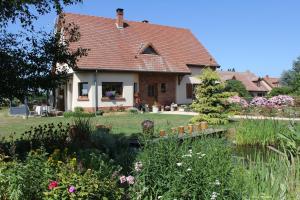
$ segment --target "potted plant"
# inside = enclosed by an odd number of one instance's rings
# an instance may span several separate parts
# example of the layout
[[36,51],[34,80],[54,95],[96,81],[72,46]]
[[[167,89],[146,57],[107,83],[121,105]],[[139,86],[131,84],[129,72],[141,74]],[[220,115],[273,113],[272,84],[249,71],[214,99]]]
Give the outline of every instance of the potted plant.
[[111,98],[109,99],[114,99],[116,95],[116,91],[106,91],[105,93],[106,97]]
[[152,107],[152,112],[154,113],[158,113],[159,112],[159,108],[157,102],[155,101]]

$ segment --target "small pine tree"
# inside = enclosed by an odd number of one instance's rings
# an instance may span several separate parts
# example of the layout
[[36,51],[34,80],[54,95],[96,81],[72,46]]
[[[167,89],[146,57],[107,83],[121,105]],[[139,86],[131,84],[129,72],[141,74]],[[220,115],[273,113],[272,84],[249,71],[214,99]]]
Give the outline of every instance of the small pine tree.
[[217,72],[207,68],[203,72],[199,77],[201,79],[201,83],[197,86],[196,90],[195,99],[191,106],[194,110],[200,114],[190,119],[193,123],[202,121],[206,121],[211,124],[223,124],[228,123],[228,116],[224,113],[226,104],[228,97],[235,95],[230,92],[224,92],[225,85],[221,81],[219,76]]

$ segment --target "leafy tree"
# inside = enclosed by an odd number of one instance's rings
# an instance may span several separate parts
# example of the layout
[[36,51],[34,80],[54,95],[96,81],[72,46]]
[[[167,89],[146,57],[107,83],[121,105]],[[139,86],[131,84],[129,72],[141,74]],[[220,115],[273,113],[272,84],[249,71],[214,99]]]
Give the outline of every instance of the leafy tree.
[[284,71],[281,77],[281,84],[287,87],[290,87],[293,93],[297,93],[300,94],[300,57],[298,57],[293,63],[292,69],[287,71]]
[[248,91],[246,89],[242,82],[238,80],[227,80],[225,83],[225,88],[224,90],[228,92],[234,92],[238,93],[240,97],[250,97],[250,95]]
[[268,95],[270,97],[281,95],[288,95],[292,93],[292,91],[293,93],[292,88],[284,86],[280,87],[277,87],[272,89]]
[[194,111],[199,112],[199,115],[192,118],[192,122],[206,121],[211,124],[224,124],[228,122],[228,116],[224,113],[226,105],[226,101],[229,97],[234,95],[230,92],[224,92],[225,86],[221,81],[219,76],[217,72],[207,68],[203,72],[199,77],[201,79],[201,83],[197,86],[196,91],[196,100],[192,103],[191,107],[192,107]]
[[[60,71],[53,71],[57,63],[67,64],[71,68],[76,68],[76,62],[78,58],[87,54],[87,50],[81,48],[69,50],[70,43],[78,41],[80,38],[79,28],[74,24],[65,22],[62,12],[63,6],[69,5],[74,3],[81,2],[81,0],[66,0],[58,1],[54,0],[44,1],[35,1],[31,0],[25,1],[5,0],[0,2],[0,68],[1,72],[0,79],[0,102],[6,99],[12,99],[14,96],[21,100],[26,96],[39,93],[54,88],[65,80],[67,73],[67,69],[64,64]],[[33,22],[41,15],[48,13],[54,9],[59,15],[59,22],[58,26],[64,26],[64,41],[61,40],[61,36],[60,29],[52,30],[50,32],[40,31],[36,31]],[[8,33],[7,28],[9,23],[16,23],[19,22],[24,29],[17,33]]]

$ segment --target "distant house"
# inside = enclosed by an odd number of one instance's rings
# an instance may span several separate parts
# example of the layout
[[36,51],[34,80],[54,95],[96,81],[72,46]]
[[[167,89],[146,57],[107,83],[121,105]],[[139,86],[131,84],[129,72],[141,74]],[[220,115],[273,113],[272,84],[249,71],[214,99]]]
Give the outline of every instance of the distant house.
[[270,75],[265,75],[267,76],[263,77],[263,81],[268,85],[266,85],[269,90],[272,90],[273,88],[280,87],[280,79],[278,78],[268,76]]
[[261,78],[260,78],[251,72],[249,71],[243,72],[223,71],[218,71],[219,74],[222,81],[233,80],[237,80],[241,81],[246,88],[247,91],[253,96],[264,96],[271,90],[267,83]]
[[[78,62],[78,69],[75,71],[70,70],[70,75],[66,84],[57,90],[57,102],[62,110],[74,110],[74,108],[79,106],[88,111],[93,111],[97,109],[105,109],[118,106],[129,107],[133,107],[139,101],[145,104],[153,105],[155,102],[161,105],[170,105],[171,103],[184,104],[192,102],[193,92],[193,85],[200,83],[200,80],[194,77],[200,74],[203,68],[208,67],[215,69],[219,66],[215,60],[203,46],[188,29],[152,24],[145,20],[141,22],[124,20],[123,16],[124,14],[123,9],[116,9],[116,19],[112,19],[100,17],[66,13],[65,18],[66,22],[73,22],[79,26],[81,36],[80,41],[72,44],[71,48],[75,48],[79,47],[90,49],[88,56],[80,58]],[[59,22],[57,29],[62,29],[65,27],[59,27]]]

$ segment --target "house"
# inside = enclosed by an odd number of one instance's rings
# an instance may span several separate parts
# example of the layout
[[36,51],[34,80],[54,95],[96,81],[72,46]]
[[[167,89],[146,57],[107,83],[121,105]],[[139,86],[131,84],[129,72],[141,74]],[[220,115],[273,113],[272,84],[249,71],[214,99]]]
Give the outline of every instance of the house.
[[94,111],[98,109],[106,109],[121,106],[128,108],[134,106],[137,101],[147,104],[152,105],[156,103],[160,105],[170,105],[171,103],[186,104],[192,102],[192,85],[201,82],[195,76],[199,75],[204,67],[209,67],[215,69],[219,66],[215,60],[205,48],[188,29],[152,24],[146,20],[140,22],[125,20],[123,9],[116,9],[116,19],[112,19],[100,17],[66,13],[64,18],[68,22],[73,22],[79,26],[81,36],[80,40],[72,45],[71,48],[75,48],[79,47],[89,49],[88,55],[79,59],[76,71],[70,71],[70,77],[65,85],[58,90],[56,97],[60,108],[66,110],[74,110],[75,107],[82,107],[87,111]]
[[267,84],[266,85],[267,88],[270,92],[273,88],[280,87],[280,79],[278,78],[268,76],[270,75],[265,75],[267,76],[263,77],[263,81]]
[[270,90],[266,82],[261,78],[260,78],[251,72],[249,71],[244,72],[224,71],[218,71],[219,74],[222,81],[224,82],[228,80],[238,80],[242,82],[248,92],[253,96],[265,96]]

